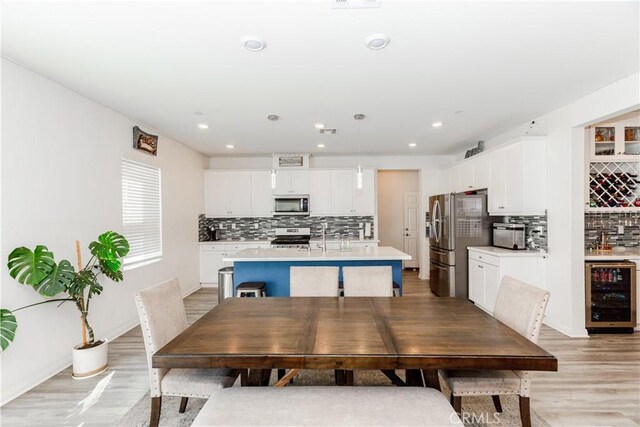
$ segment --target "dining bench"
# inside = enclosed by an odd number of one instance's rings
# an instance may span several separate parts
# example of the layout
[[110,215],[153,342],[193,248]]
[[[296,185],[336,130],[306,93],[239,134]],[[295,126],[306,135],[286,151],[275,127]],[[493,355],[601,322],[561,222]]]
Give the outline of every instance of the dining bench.
[[438,391],[430,388],[408,387],[346,387],[324,386],[296,386],[283,388],[269,387],[233,387],[220,390],[209,399],[195,419],[192,426],[302,426],[445,426],[462,425],[460,419],[446,398]]

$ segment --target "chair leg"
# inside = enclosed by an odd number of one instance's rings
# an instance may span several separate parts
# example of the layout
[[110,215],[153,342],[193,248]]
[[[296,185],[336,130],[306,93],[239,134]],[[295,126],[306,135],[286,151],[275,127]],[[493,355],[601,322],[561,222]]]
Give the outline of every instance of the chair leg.
[[354,371],[350,370],[346,370],[345,373],[345,381],[347,386],[353,386],[354,384]]
[[492,399],[496,410],[498,413],[502,413],[503,411],[501,404],[500,397],[499,395],[492,395]]
[[187,403],[188,401],[188,397],[182,397],[181,400],[179,409],[179,413],[184,413],[186,410]]
[[150,423],[150,427],[158,427],[161,410],[161,396],[159,397],[152,397],[151,400]]
[[521,421],[523,427],[531,427],[530,404],[530,398],[528,397],[519,396],[519,402]]
[[462,397],[460,396],[456,396],[452,395],[451,398],[451,402],[454,409],[456,413],[461,414],[461,403]]

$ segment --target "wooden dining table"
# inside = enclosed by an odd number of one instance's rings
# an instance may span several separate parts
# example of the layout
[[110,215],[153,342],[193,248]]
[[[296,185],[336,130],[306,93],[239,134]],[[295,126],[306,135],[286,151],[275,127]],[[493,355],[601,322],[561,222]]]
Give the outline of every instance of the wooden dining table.
[[[151,364],[156,368],[227,368],[238,369],[248,374],[243,380],[243,385],[268,385],[271,369],[320,369],[349,370],[362,369],[381,370],[397,385],[429,386],[439,389],[436,369],[468,369],[557,371],[557,358],[475,306],[470,301],[454,298],[402,297],[297,297],[293,298],[229,298],[220,303],[153,355]],[[406,370],[405,382],[395,374],[395,370]]]

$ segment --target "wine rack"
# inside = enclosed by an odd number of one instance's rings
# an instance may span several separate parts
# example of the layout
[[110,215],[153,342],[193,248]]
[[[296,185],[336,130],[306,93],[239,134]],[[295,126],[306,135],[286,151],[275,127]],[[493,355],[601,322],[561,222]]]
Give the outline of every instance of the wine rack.
[[589,208],[640,208],[640,163],[636,162],[591,162],[589,168]]
[[585,293],[586,299],[586,326],[589,332],[596,332],[603,329],[612,328],[624,328],[632,331],[636,324],[636,297],[635,293],[636,285],[636,267],[634,262],[623,261],[621,262],[590,262],[585,264],[586,272],[585,271],[586,285]]

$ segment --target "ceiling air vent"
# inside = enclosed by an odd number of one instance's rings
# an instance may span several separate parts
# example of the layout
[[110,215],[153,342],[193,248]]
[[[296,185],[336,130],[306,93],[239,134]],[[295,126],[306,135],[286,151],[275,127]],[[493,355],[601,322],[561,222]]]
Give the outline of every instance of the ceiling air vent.
[[356,9],[375,8],[379,8],[381,4],[381,0],[332,0],[332,9]]
[[321,128],[323,129],[319,129],[319,133],[322,134],[336,134],[338,133],[338,129],[334,128]]

